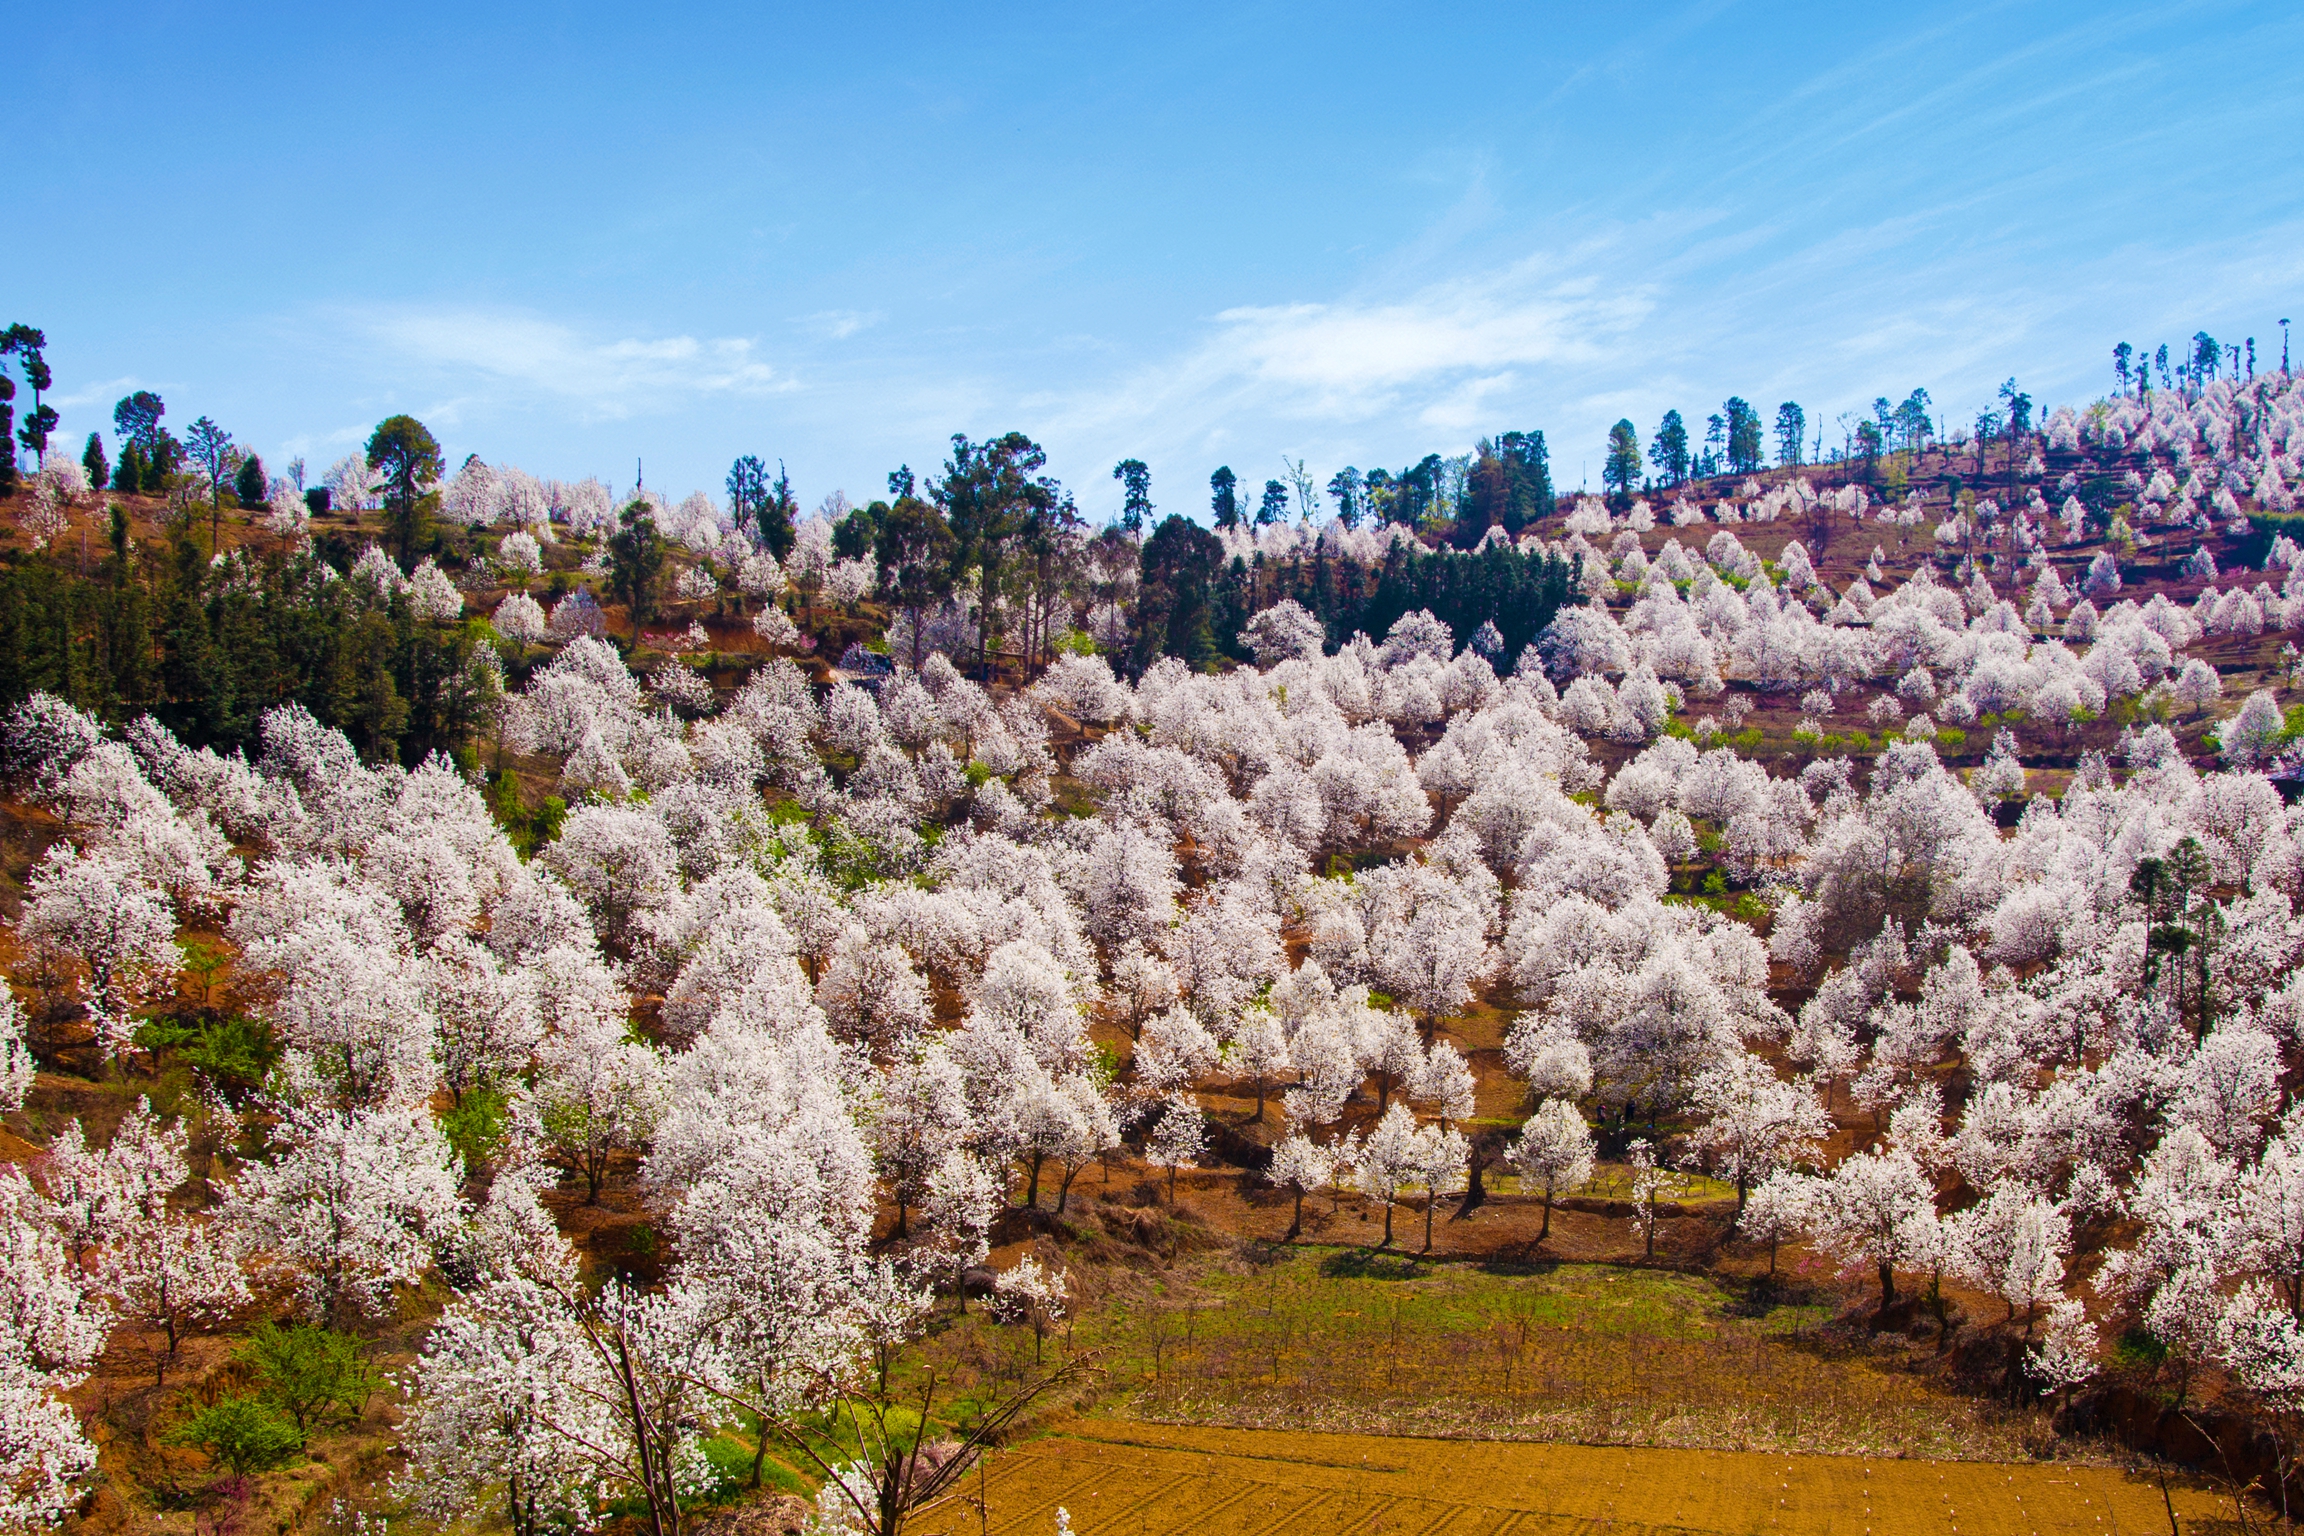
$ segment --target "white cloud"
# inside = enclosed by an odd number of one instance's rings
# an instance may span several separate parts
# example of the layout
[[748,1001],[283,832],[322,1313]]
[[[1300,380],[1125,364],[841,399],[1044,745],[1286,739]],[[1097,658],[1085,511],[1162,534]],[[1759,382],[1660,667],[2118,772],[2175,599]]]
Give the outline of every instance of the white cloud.
[[1378,439],[1400,445],[1435,434],[1464,442],[1524,410],[1533,395],[1556,395],[1563,381],[1601,368],[1652,320],[1663,290],[1655,284],[1624,280],[1630,248],[1646,244],[1654,232],[1638,228],[1413,287],[1373,288],[1327,299],[1228,307],[1215,313],[1175,352],[1103,382],[1028,393],[1018,402],[1065,456],[1100,464],[1126,452],[1169,463],[1248,451],[1255,443],[1284,444],[1322,460],[1382,454]]
[[1392,417],[1460,431],[1478,422],[1485,401],[1525,386],[1527,371],[1588,367],[1649,315],[1655,299],[1645,287],[1603,284],[1591,275],[1598,252],[1584,249],[1557,257],[1531,257],[1491,271],[1433,284],[1402,295],[1232,307],[1217,313],[1198,341],[1111,384],[1029,398],[1024,403],[1053,409],[1052,438],[1074,433],[1210,445],[1244,416],[1333,427]]
[[841,340],[880,323],[886,317],[882,311],[862,311],[842,309],[826,311],[803,317],[802,323],[824,338],[832,340]]
[[508,311],[395,308],[360,311],[347,316],[351,329],[413,361],[455,376],[477,375],[496,384],[577,401],[594,417],[622,418],[664,405],[669,398],[697,395],[755,395],[791,391],[799,385],[756,356],[751,339],[678,337],[597,341],[564,324],[531,315]]
[[1421,411],[1417,419],[1424,425],[1451,432],[1469,432],[1489,417],[1490,409],[1485,403],[1489,396],[1509,391],[1518,381],[1518,376],[1509,370],[1501,373],[1467,380],[1445,395],[1434,400]]
[[62,411],[90,405],[108,405],[141,388],[151,388],[150,384],[133,374],[109,380],[94,381],[68,393],[47,395],[46,402]]
[[1234,308],[1216,316],[1221,329],[1194,359],[1199,368],[1215,367],[1314,414],[1366,415],[1402,403],[1402,395],[1455,396],[1467,375],[1495,378],[1514,368],[1589,362],[1599,356],[1601,339],[1632,327],[1646,314],[1650,300],[1638,290],[1603,294],[1588,280],[1563,278],[1531,260],[1491,274],[1437,284],[1399,300]]

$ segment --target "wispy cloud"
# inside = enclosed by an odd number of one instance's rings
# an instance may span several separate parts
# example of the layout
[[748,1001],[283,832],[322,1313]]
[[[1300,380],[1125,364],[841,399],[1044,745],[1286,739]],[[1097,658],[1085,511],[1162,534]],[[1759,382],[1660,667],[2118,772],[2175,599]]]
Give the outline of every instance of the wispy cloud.
[[621,418],[683,398],[701,395],[760,395],[797,390],[798,382],[759,357],[752,339],[677,337],[600,340],[551,319],[516,311],[398,307],[347,312],[340,318],[356,337],[462,383],[479,384],[478,393],[525,392],[577,402],[593,418]]
[[1032,401],[1055,418],[1050,432],[1147,437],[1177,445],[1212,445],[1224,440],[1244,416],[1323,429],[1386,418],[1414,420],[1449,430],[1467,430],[1481,418],[1484,400],[1512,391],[1531,371],[1590,365],[1649,313],[1653,297],[1639,287],[1601,284],[1592,273],[1593,252],[1582,249],[1564,256],[1535,257],[1402,293],[1228,308],[1209,318],[1198,338],[1171,355],[1109,382]]
[[61,410],[68,410],[91,405],[103,405],[113,402],[138,389],[152,387],[149,381],[130,374],[111,379],[92,381],[73,391],[47,396],[47,402]]
[[842,309],[825,311],[803,317],[801,323],[816,335],[832,340],[843,340],[861,331],[877,325],[886,318],[884,312]]

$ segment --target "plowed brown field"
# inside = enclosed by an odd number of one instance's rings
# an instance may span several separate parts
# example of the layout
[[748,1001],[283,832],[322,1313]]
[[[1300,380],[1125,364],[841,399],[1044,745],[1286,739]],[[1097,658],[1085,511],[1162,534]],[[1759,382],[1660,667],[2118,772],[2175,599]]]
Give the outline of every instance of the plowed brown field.
[[[919,1527],[938,1536],[1049,1536],[1059,1504],[1069,1509],[1077,1536],[1489,1536],[1574,1532],[1602,1536],[1714,1532],[1745,1536],[2156,1536],[2171,1523],[2158,1481],[2106,1468],[1428,1440],[1183,1427],[1087,1421],[997,1456],[984,1479],[986,1510],[950,1504]],[[2231,1519],[2230,1504],[2204,1488],[2170,1485],[2169,1498],[2186,1534],[2218,1528]]]

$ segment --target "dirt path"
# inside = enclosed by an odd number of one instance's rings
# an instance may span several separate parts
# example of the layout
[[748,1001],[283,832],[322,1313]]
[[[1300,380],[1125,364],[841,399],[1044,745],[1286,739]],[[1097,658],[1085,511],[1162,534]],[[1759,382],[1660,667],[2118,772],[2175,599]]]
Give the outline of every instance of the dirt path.
[[[995,1458],[984,1480],[988,1512],[956,1503],[922,1524],[923,1536],[1043,1536],[1055,1530],[1055,1507],[1068,1507],[1077,1536],[1328,1536],[1332,1533],[1469,1536],[1576,1531],[1621,1536],[1651,1532],[1816,1533],[1828,1536],[2152,1536],[2169,1529],[2169,1513],[2157,1481],[2103,1468],[1419,1440],[1084,1421]],[[2188,1533],[2229,1523],[2230,1504],[2203,1487],[2171,1486],[2174,1512]]]

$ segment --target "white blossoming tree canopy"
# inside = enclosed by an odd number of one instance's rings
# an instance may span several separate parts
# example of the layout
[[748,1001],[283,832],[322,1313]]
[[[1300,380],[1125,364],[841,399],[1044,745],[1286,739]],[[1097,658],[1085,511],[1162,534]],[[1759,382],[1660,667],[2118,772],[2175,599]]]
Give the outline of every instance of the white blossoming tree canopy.
[[[957,440],[939,471],[804,514],[789,479],[747,454],[721,488],[673,496],[447,457],[420,422],[396,416],[311,485],[251,473],[245,506],[165,465],[97,523],[101,466],[23,476],[0,578],[7,896],[0,1097],[22,1157],[0,1168],[0,1508],[27,1527],[81,1505],[141,1418],[241,1492],[327,1432],[392,1442],[395,1509],[537,1533],[631,1516],[662,1536],[772,1459],[812,1489],[819,1528],[887,1533],[946,1495],[1033,1399],[1085,1368],[1134,1275],[1234,1242],[1356,1244],[1452,1259],[1675,1265],[1766,1296],[1795,1285],[1867,1349],[1914,1335],[1974,1390],[2073,1428],[2108,1374],[2253,1427],[2284,1474],[2304,1420],[2304,838],[2294,504],[2304,388],[2195,353],[2184,373],[2036,418],[2028,398],[1946,442],[1917,396],[1817,464],[1789,405],[1781,465],[1764,467],[1751,405],[1730,401],[1726,456],[1619,424],[1606,497],[1557,494],[1538,433],[1391,473],[1273,481],[1257,506],[1221,471],[1213,527],[1149,512],[1145,465],[1124,462],[1125,513],[1093,531],[1028,439]],[[915,1427],[969,1329],[1008,1344],[961,1418]],[[366,1357],[400,1341],[393,1416],[370,1413]]]

